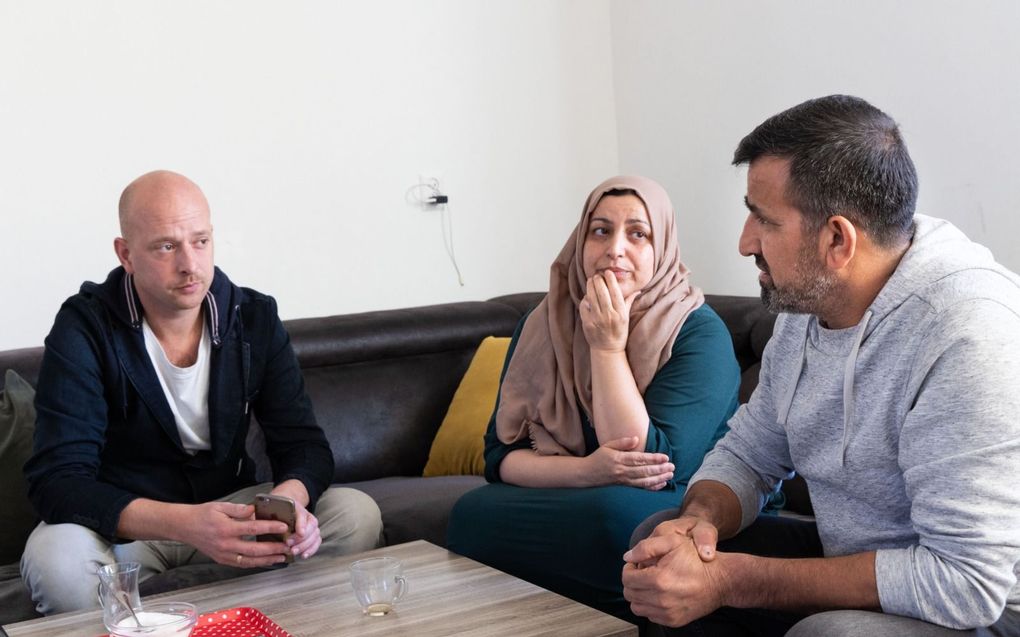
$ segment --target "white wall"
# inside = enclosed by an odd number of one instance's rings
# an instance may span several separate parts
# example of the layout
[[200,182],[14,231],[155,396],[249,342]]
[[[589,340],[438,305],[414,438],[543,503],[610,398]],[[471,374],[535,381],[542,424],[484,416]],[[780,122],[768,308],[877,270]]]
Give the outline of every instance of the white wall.
[[950,219],[973,238],[991,248],[1000,262],[1020,272],[1020,250],[1015,246],[1020,229],[1020,159],[1020,4],[1014,0],[951,1],[941,0],[786,0],[782,1],[613,0],[613,56],[621,172],[644,173],[661,181],[671,194],[679,219],[680,245],[697,282],[710,292],[757,295],[756,270],[751,260],[738,256],[736,245],[745,214],[742,204],[746,171],[728,166],[738,141],[768,116],[810,98],[835,93],[852,93],[868,100],[898,120],[921,178],[918,211]]
[[[0,324],[0,349],[40,344],[60,303],[85,279],[101,279],[112,266],[116,199],[128,180],[160,166],[188,174],[204,188],[213,206],[219,264],[236,280],[276,295],[285,318],[428,304],[546,288],[548,265],[561,246],[590,187],[615,171],[646,174],[666,184],[678,211],[681,245],[698,283],[711,293],[757,294],[754,266],[735,252],[743,215],[744,171],[728,166],[735,143],[765,117],[808,98],[840,91],[865,97],[900,121],[921,176],[920,210],[949,218],[1019,271],[1020,254],[1014,246],[1020,198],[1014,149],[1020,147],[1019,4],[1013,0],[863,0],[705,1],[697,0],[302,0],[175,0],[0,0],[0,260],[5,286]],[[443,249],[439,214],[407,205],[404,192],[422,174],[441,176],[452,203],[456,249],[466,285],[460,288]]]
[[[192,177],[205,191],[212,206],[219,265],[237,281],[276,295],[285,318],[479,299],[503,293],[547,289],[548,267],[577,218],[587,190],[618,168],[608,3],[604,1],[354,1],[184,0],[0,1],[0,257],[5,289],[0,325],[0,349],[40,345],[61,302],[86,279],[101,280],[116,263],[112,249],[119,192],[133,177],[155,168],[171,168]],[[466,285],[460,287],[443,247],[439,213],[407,205],[404,194],[422,173],[441,178],[450,197],[456,252]]]

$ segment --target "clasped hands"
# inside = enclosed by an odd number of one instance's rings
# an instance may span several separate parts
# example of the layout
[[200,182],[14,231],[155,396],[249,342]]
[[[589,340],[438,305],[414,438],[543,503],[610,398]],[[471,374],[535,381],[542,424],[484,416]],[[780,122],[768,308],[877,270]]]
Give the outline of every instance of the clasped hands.
[[725,581],[725,574],[716,550],[718,531],[714,525],[695,516],[683,516],[658,525],[651,535],[637,544],[623,556],[625,563],[622,575],[625,596],[635,614],[646,617],[657,624],[675,627],[685,625],[726,605],[726,593],[730,588]]

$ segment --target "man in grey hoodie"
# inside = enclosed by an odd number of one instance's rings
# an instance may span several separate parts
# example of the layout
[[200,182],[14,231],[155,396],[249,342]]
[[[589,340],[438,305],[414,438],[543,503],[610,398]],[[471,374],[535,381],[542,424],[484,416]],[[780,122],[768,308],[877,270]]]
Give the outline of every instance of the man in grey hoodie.
[[[764,304],[780,314],[763,358],[759,387],[729,423],[731,428],[692,478],[681,511],[665,512],[645,523],[653,532],[624,556],[625,596],[636,614],[650,618],[667,635],[1020,635],[1020,396],[1020,279],[946,221],[914,214],[918,183],[914,167],[894,120],[858,97],[832,96],[808,101],[769,118],[739,143],[733,164],[749,164],[745,202],[749,212],[739,243],[741,254],[756,259]],[[767,496],[797,472],[807,481],[815,514],[814,523],[758,515]]]

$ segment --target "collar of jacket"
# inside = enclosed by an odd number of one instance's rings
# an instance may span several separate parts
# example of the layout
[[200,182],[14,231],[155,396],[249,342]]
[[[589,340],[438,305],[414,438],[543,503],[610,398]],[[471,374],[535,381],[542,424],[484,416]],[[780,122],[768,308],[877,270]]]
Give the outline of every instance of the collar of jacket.
[[[136,330],[141,329],[144,310],[133,282],[133,275],[126,273],[123,267],[119,266],[110,272],[105,281],[100,284],[89,282],[84,283],[80,291],[98,295],[116,319]],[[204,300],[204,315],[214,347],[219,347],[231,327],[234,315],[230,308],[240,301],[240,291],[219,268],[215,266],[213,280]]]

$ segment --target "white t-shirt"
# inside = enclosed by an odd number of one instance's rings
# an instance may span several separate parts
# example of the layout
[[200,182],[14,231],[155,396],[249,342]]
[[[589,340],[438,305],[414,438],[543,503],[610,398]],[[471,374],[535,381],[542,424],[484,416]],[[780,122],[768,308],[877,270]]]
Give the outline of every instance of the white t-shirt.
[[158,340],[143,317],[142,325],[146,348],[174,417],[183,446],[191,454],[211,448],[209,431],[208,402],[211,345],[207,326],[203,322],[203,330],[198,350],[198,357],[193,365],[186,368],[177,367],[170,362]]

